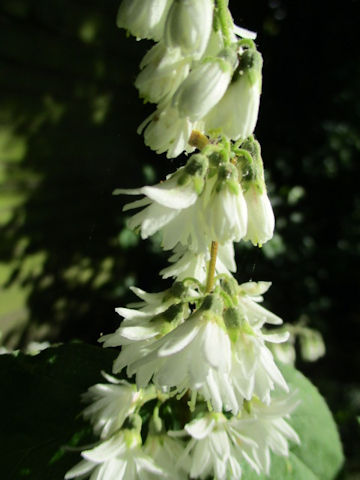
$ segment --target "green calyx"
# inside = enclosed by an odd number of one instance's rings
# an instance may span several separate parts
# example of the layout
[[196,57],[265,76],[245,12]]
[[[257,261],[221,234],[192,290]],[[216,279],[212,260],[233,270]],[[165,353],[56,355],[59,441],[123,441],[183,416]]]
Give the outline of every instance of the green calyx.
[[220,295],[216,294],[210,294],[206,296],[205,296],[202,304],[200,308],[201,311],[206,312],[204,311],[209,311],[217,315],[221,316],[223,312],[224,304],[222,299]]
[[230,307],[225,311],[224,316],[224,320],[225,324],[228,329],[238,329],[242,327],[243,327],[244,323],[247,322],[247,321],[240,309],[236,307]]
[[182,186],[186,184],[192,180],[195,191],[200,195],[203,189],[205,183],[204,179],[208,169],[209,165],[209,161],[207,156],[199,153],[191,156],[186,165],[182,170],[177,180],[178,185]]
[[239,286],[235,278],[229,276],[225,276],[221,278],[220,285],[223,291],[225,291],[231,297],[236,299],[238,295],[239,287]]
[[204,177],[206,173],[209,163],[207,156],[200,153],[191,156],[186,165],[184,169],[188,175],[195,176],[200,176]]
[[185,298],[189,296],[189,287],[185,285],[183,281],[176,281],[170,288],[164,298],[164,302],[170,299],[175,299],[180,300]]
[[249,48],[242,53],[239,58],[239,63],[237,68],[233,76],[232,81],[235,81],[244,76],[246,77],[252,87],[256,82],[260,82],[261,86],[261,74],[263,62],[262,55],[254,48]]
[[160,313],[155,316],[149,321],[154,322],[176,323],[180,322],[183,318],[184,317],[186,304],[180,302],[172,305],[166,310],[165,311]]
[[252,186],[254,186],[261,193],[266,190],[264,179],[264,174],[263,163],[261,155],[260,143],[251,136],[241,143],[240,147],[236,147],[234,150],[237,157],[237,166],[242,187],[245,192]]
[[253,335],[255,334],[249,323],[245,314],[242,310],[240,306],[227,308],[223,316],[225,325],[227,329],[228,334],[232,342],[236,342],[240,334]]
[[220,165],[217,172],[218,176],[216,186],[216,192],[218,193],[225,187],[229,189],[232,193],[236,195],[239,193],[239,189],[238,172],[236,166],[229,162],[228,163]]
[[122,429],[124,430],[125,436],[127,433],[129,437],[133,438],[134,433],[136,433],[141,431],[142,423],[142,419],[140,415],[135,413],[127,417],[125,421],[124,422]]

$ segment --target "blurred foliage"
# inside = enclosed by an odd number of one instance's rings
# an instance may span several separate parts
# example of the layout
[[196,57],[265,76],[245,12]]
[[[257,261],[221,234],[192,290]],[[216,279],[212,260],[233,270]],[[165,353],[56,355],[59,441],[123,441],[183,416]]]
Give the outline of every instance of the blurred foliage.
[[[94,343],[100,333],[113,330],[119,322],[113,308],[130,300],[128,286],[135,283],[145,289],[155,291],[166,287],[156,273],[166,265],[166,255],[160,251],[158,239],[143,242],[125,227],[125,217],[121,212],[125,197],[112,197],[115,187],[133,187],[156,181],[182,163],[181,159],[169,161],[150,152],[136,133],[137,125],[153,110],[150,105],[142,105],[132,84],[141,58],[151,43],[137,42],[115,28],[115,18],[118,0],[0,0],[0,233],[0,327],[3,343],[9,347],[24,346],[31,340],[65,341],[75,337]],[[259,32],[257,41],[264,58],[264,78],[261,110],[256,133],[261,143],[271,196],[277,220],[276,236],[260,250],[246,245],[238,247],[238,280],[272,280],[273,286],[266,298],[266,305],[290,323],[304,317],[323,334],[327,347],[327,356],[315,364],[300,364],[301,369],[314,380],[328,400],[339,423],[349,461],[344,478],[355,478],[360,469],[357,453],[360,447],[358,417],[360,408],[359,351],[360,316],[357,300],[359,290],[360,212],[359,170],[360,130],[360,68],[357,33],[360,9],[359,0],[344,0],[341,5],[320,1],[261,0],[241,4],[232,0],[230,6],[237,23]]]

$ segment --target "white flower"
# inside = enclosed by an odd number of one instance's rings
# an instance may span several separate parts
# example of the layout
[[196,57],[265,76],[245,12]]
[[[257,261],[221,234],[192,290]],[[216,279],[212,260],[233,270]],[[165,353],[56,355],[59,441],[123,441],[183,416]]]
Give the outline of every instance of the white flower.
[[[236,449],[236,454],[241,454],[259,474],[263,472],[268,476],[270,472],[270,451],[279,456],[289,456],[288,440],[299,445],[300,440],[297,434],[291,426],[285,421],[300,403],[297,397],[297,391],[290,395],[273,399],[270,405],[264,404],[255,399],[248,404],[248,413],[245,409],[239,419],[234,417],[230,420],[227,426],[229,434]],[[249,446],[246,450],[246,456],[245,458],[243,445],[246,445],[245,438]]]
[[147,312],[118,307],[116,311],[125,318],[119,328],[113,333],[100,337],[99,342],[103,343],[105,347],[115,347],[122,346],[122,351],[118,358],[114,363],[114,372],[119,371],[130,361],[135,361],[143,355],[143,348],[147,349],[151,343],[164,336],[185,320],[189,314],[189,310],[183,302],[171,304],[167,309],[163,308],[156,316],[151,312]]
[[116,380],[114,377],[104,374],[109,383],[105,384],[98,384],[91,386],[83,396],[83,400],[91,403],[83,412],[83,416],[91,422],[94,428],[94,433],[99,434],[102,439],[106,438],[121,428],[127,416],[132,414],[142,394],[136,390],[136,386],[124,381]]
[[289,426],[286,420],[299,403],[295,393],[287,397],[274,399],[270,406],[265,405],[255,399],[250,402],[239,418],[234,417],[228,419],[220,413],[209,413],[185,425],[184,431],[170,433],[176,436],[183,436],[187,434],[191,437],[185,452],[179,460],[179,465],[190,454],[191,467],[190,472],[191,477],[205,479],[212,475],[215,480],[240,479],[242,475],[241,462],[246,461],[257,474],[265,473],[269,475],[270,467],[270,451],[282,456],[289,456],[288,440],[299,444],[299,438],[295,431]]
[[254,283],[250,282],[239,286],[238,306],[227,308],[224,314],[224,318],[231,341],[232,355],[230,378],[238,404],[241,405],[244,399],[249,400],[255,395],[262,401],[266,403],[270,403],[270,393],[277,386],[288,392],[287,384],[275,363],[272,354],[264,342],[281,343],[288,339],[288,332],[264,334],[261,329],[265,323],[277,325],[282,323],[281,319],[256,303],[262,300],[261,294],[269,288],[269,284],[265,282]]
[[209,413],[201,418],[196,419],[186,425],[183,432],[170,432],[176,436],[190,435],[191,439],[189,442],[184,455],[180,458],[178,463],[182,462],[186,455],[190,454],[191,464],[191,478],[197,477],[205,479],[213,475],[215,480],[240,479],[242,475],[241,461],[244,460],[259,474],[259,469],[256,463],[251,457],[253,448],[257,448],[257,443],[252,439],[236,431],[236,437],[232,431],[231,422],[221,413]]
[[184,150],[189,151],[194,150],[189,147],[188,143],[194,124],[187,118],[180,118],[177,109],[169,105],[156,109],[140,126],[138,130],[139,135],[144,129],[144,136],[145,144],[159,154],[167,152],[167,158],[174,158],[180,155]]
[[142,342],[141,348],[134,354],[134,344],[131,351],[121,352],[119,356],[119,361],[114,366],[117,371],[127,365],[127,373],[129,377],[136,373],[137,386],[142,387],[146,386],[152,377],[154,384],[165,391],[174,389],[180,393],[190,388],[194,391],[201,391],[210,402],[214,400],[217,409],[222,407],[218,405],[219,387],[212,371],[218,371],[220,375],[229,372],[231,356],[230,343],[218,311],[222,310],[221,302],[218,296],[208,295],[205,299],[201,307],[184,322],[162,338],[151,343]]
[[190,68],[190,61],[182,56],[179,49],[174,49],[170,50],[165,47],[163,43],[159,43],[150,49],[143,59],[140,65],[141,71],[135,81],[135,85],[142,97],[146,100],[154,103],[165,102],[176,90],[188,75]]
[[[213,414],[209,413],[202,418],[193,421],[186,425],[184,430],[191,438],[187,448],[187,452],[191,453],[191,463],[190,474],[191,478],[198,478],[205,479],[211,476],[214,480],[241,479],[241,467],[238,459],[233,453],[233,447],[229,436],[226,430],[227,419],[221,414]],[[179,462],[184,460],[182,457]]]
[[174,48],[179,47],[184,56],[190,56],[196,59],[200,59],[206,48],[212,28],[212,22],[214,5],[212,0],[175,0],[169,12],[165,27],[165,42],[168,47]]
[[281,344],[273,344],[269,346],[276,360],[285,364],[294,365],[296,358],[296,353],[295,348],[293,342],[289,340]]
[[246,235],[245,235],[244,240],[250,240],[255,245],[261,246],[273,237],[273,235],[275,224],[275,219],[271,204],[266,192],[265,184],[261,190],[255,183],[252,183],[244,194],[248,212],[248,219]]
[[[128,221],[128,226],[135,230],[140,229],[142,238],[147,238],[158,231],[162,233],[162,245],[165,250],[173,249],[179,244],[185,249],[197,254],[207,255],[211,241],[216,241],[223,245],[239,240],[245,235],[247,226],[247,209],[241,186],[239,185],[236,168],[230,162],[217,169],[217,174],[205,180],[206,167],[202,168],[202,173],[195,177],[189,174],[189,178],[182,184],[179,179],[183,173],[187,175],[187,166],[179,170],[165,181],[153,187],[145,187],[129,190],[120,189],[116,192],[136,195],[142,193],[146,195],[149,199],[144,199],[125,205],[124,210],[141,207],[145,207]],[[188,258],[178,266],[199,272],[200,264],[200,259]],[[234,263],[228,249],[223,249],[227,255],[225,267],[233,270]],[[190,158],[190,162],[200,155],[195,155]],[[175,261],[180,260],[180,256],[176,253]]]
[[263,162],[261,156],[260,144],[251,135],[246,141],[241,144],[241,148],[238,151],[238,164],[237,164],[248,212],[248,216],[247,231],[244,240],[249,240],[255,245],[261,246],[270,239],[272,238],[275,224],[275,220],[271,204],[267,194],[264,176]]
[[299,333],[300,349],[302,358],[306,361],[316,361],[325,354],[325,345],[323,339],[321,335],[318,331],[312,329],[306,328],[299,329]]
[[[148,434],[144,447],[144,452],[155,461],[155,462],[163,471],[167,473],[169,479],[174,480],[187,480],[187,462],[185,461],[180,465],[176,466],[177,462],[184,452],[184,446],[182,442],[165,434],[158,434],[156,435]],[[153,476],[151,480],[156,480],[158,476]]]
[[157,478],[168,478],[161,468],[157,467],[151,458],[144,454],[141,448],[141,439],[140,434],[133,430],[124,430],[113,436],[108,440],[101,443],[93,449],[84,451],[82,453],[83,460],[69,471],[65,474],[65,480],[69,480],[78,477],[83,478],[91,473],[90,480],[97,480],[101,479],[112,480],[141,480],[150,478],[147,474],[152,474],[157,475]]
[[[189,175],[183,184],[180,177],[187,175],[186,167],[180,169],[165,181],[155,186],[129,190],[120,189],[116,192],[137,195],[141,193],[145,194],[148,198],[125,205],[124,210],[141,207],[146,207],[131,218],[128,223],[129,227],[136,230],[140,228],[142,239],[148,238],[159,230],[162,234],[162,245],[165,250],[173,249],[179,242],[196,252],[206,251],[211,240],[207,236],[207,227],[201,215],[201,205],[198,199],[198,188],[202,189],[206,167],[204,167],[204,173],[197,176]],[[192,156],[189,162],[196,160],[199,156]]]
[[168,12],[173,0],[123,0],[119,8],[117,18],[117,26],[120,28],[124,28],[139,39],[144,38],[156,40],[160,40],[163,34],[164,27]]
[[203,63],[194,68],[175,93],[173,99],[173,106],[177,108],[180,117],[187,117],[192,121],[200,120],[217,104],[224,94],[230,82],[232,71],[231,65],[226,59],[219,57],[205,59]]
[[261,55],[256,51],[250,50],[246,50],[240,60],[240,64],[235,72],[233,80],[225,94],[218,104],[211,110],[205,119],[205,129],[208,133],[217,135],[221,133],[233,140],[244,139],[253,133],[257,120],[260,100],[261,88],[261,70],[262,62]]
[[205,188],[203,196],[204,214],[204,218],[209,230],[208,237],[217,242],[224,244],[230,241],[239,241],[245,236],[248,215],[246,203],[243,195],[241,186],[239,185],[235,167],[230,163],[226,165],[218,168],[218,176],[207,182]]

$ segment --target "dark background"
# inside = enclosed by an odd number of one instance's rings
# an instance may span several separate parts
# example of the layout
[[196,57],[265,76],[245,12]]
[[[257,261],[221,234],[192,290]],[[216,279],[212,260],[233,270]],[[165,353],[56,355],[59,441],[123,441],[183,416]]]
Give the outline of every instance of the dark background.
[[[0,329],[4,346],[22,349],[32,340],[68,341],[75,338],[94,343],[101,332],[110,332],[119,324],[113,308],[131,300],[127,286],[135,284],[151,292],[167,287],[157,274],[167,263],[156,238],[143,242],[125,227],[125,218],[121,211],[125,198],[111,196],[115,187],[133,187],[157,181],[182,164],[183,159],[169,160],[146,149],[135,129],[153,108],[141,102],[133,85],[139,62],[151,43],[128,38],[114,26],[118,0],[0,0]],[[344,0],[340,2],[279,0],[244,2],[229,1],[236,23],[258,32],[257,44],[265,59],[262,102],[256,136],[261,141],[270,194],[277,220],[276,236],[260,250],[241,245],[237,250],[238,281],[270,280],[274,283],[266,298],[266,306],[291,323],[305,318],[324,335],[328,354],[316,363],[306,364],[298,361],[299,368],[313,380],[327,400],[338,422],[348,460],[342,479],[360,479],[359,445],[360,368],[359,337],[360,330],[359,297],[360,203],[359,183],[360,139],[360,72],[358,30],[360,7],[359,0]]]

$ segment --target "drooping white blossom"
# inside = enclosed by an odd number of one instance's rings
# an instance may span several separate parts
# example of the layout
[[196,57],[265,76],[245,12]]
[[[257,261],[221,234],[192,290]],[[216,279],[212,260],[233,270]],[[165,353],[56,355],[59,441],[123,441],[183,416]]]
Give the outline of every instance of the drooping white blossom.
[[185,391],[189,388],[195,391],[203,389],[205,395],[210,402],[220,397],[218,385],[214,379],[213,370],[223,373],[229,372],[231,355],[230,342],[225,330],[221,316],[217,311],[221,303],[219,297],[210,296],[206,297],[201,308],[169,333],[155,341],[144,341],[141,337],[139,342],[134,341],[130,348],[122,350],[114,365],[115,370],[119,371],[126,366],[128,376],[136,375],[138,387],[145,387],[152,378],[155,385],[167,392],[172,388],[179,392]]
[[209,180],[205,187],[203,197],[203,205],[204,219],[208,228],[208,237],[222,244],[232,241],[240,241],[246,234],[248,215],[247,208],[241,186],[238,181],[238,176],[235,167],[230,163],[219,166],[217,176]]
[[180,49],[167,49],[164,44],[160,42],[149,50],[143,59],[140,65],[141,70],[135,81],[135,85],[141,96],[147,101],[155,103],[165,102],[170,99],[180,85],[188,75],[190,68],[190,60],[181,55]]
[[180,118],[176,109],[170,104],[160,107],[143,122],[137,131],[140,135],[144,130],[144,136],[145,144],[155,151],[159,154],[166,153],[168,158],[175,158],[185,151],[192,151],[188,144],[192,130],[194,129],[194,124],[188,117]]
[[157,475],[157,478],[168,478],[163,470],[155,464],[153,460],[144,453],[141,448],[141,439],[140,435],[137,431],[124,429],[92,449],[83,451],[82,454],[83,460],[65,474],[65,480],[68,480],[79,477],[83,478],[90,475],[89,480],[96,480],[102,479],[106,480],[141,480],[149,478],[148,474]]
[[[169,480],[186,480],[188,477],[187,473],[189,469],[188,462],[184,459],[183,463],[177,465],[178,460],[184,454],[184,443],[175,438],[170,437],[167,433],[161,433],[156,435],[148,434],[144,447],[144,451],[148,456],[154,460],[156,464],[167,474]],[[159,477],[155,476],[149,476],[149,480],[155,480]]]
[[289,396],[275,398],[270,406],[265,404],[254,398],[239,417],[226,418],[222,413],[208,413],[186,424],[183,431],[171,433],[176,437],[191,436],[186,450],[179,460],[179,464],[188,456],[190,460],[190,472],[191,478],[205,479],[212,476],[215,480],[242,479],[242,465],[245,461],[258,474],[270,474],[270,452],[283,456],[289,456],[289,447],[288,442],[299,443],[299,437],[290,425],[286,421],[299,404],[296,391]]
[[185,426],[184,433],[188,434],[191,438],[188,444],[187,453],[190,454],[190,477],[204,479],[211,477],[215,480],[225,480],[229,478],[240,479],[242,470],[241,471],[240,459],[235,454],[233,445],[226,429],[227,420],[225,416],[221,414],[214,414],[210,413],[201,418],[194,420]]
[[248,213],[246,234],[244,240],[249,240],[255,245],[261,246],[273,237],[275,223],[275,219],[271,204],[267,194],[266,184],[265,183],[263,163],[261,156],[260,144],[252,136],[242,143],[239,152],[238,162],[239,178],[240,176]]
[[210,58],[206,59],[195,68],[194,68],[175,93],[172,102],[173,106],[177,109],[178,113],[181,118],[188,118],[193,122],[202,119],[220,100],[223,96],[230,82],[232,71],[231,63],[222,57]]
[[117,27],[126,29],[133,35],[139,39],[147,39],[160,40],[163,34],[164,27],[168,12],[173,0],[122,0],[117,17]]
[[212,27],[214,5],[213,0],[174,0],[173,4],[169,12],[165,27],[164,41],[167,46],[171,48],[180,48],[184,56],[191,56],[195,59],[200,59],[206,48],[210,35]]
[[288,339],[288,332],[263,333],[262,328],[265,323],[276,325],[283,323],[281,319],[258,304],[262,299],[261,294],[267,290],[270,284],[263,282],[257,284],[251,282],[240,286],[237,307],[229,308],[225,313],[225,320],[231,341],[232,355],[231,372],[232,385],[239,404],[244,400],[249,400],[255,395],[263,402],[269,404],[271,391],[278,387],[288,392],[288,386],[280,371],[276,365],[272,353],[265,343],[282,343]]
[[275,223],[275,219],[270,201],[266,192],[266,190],[260,189],[254,184],[245,191],[244,196],[246,202],[248,214],[248,220],[246,234],[243,240],[250,240],[255,245],[261,246],[273,237]]
[[141,400],[142,393],[136,390],[136,386],[125,381],[118,380],[104,373],[105,379],[110,383],[98,384],[91,386],[83,396],[83,400],[91,404],[83,410],[83,416],[91,422],[93,426],[94,433],[99,434],[102,439],[107,438],[121,428],[127,416],[133,413],[138,401]]
[[[236,167],[229,162],[219,166],[212,176],[206,178],[206,167],[202,168],[197,180],[189,174],[189,181],[183,184],[178,183],[182,168],[162,183],[155,186],[129,190],[119,189],[119,193],[136,195],[142,193],[148,197],[124,206],[124,210],[141,207],[145,207],[128,220],[128,226],[135,231],[139,229],[143,238],[147,238],[160,230],[164,250],[172,250],[180,244],[184,252],[189,251],[201,255],[208,255],[208,250],[212,241],[216,241],[222,246],[241,239],[246,235],[248,223],[248,209],[239,180]],[[180,264],[180,268],[190,261],[194,262],[188,267],[197,271],[200,267],[201,261],[189,257]],[[233,258],[231,254],[227,258],[225,267],[233,271]],[[175,257],[175,261],[179,261],[181,255]]]
[[243,457],[260,473],[270,474],[271,460],[270,453],[285,457],[289,455],[289,442],[300,444],[299,437],[292,427],[286,421],[300,403],[296,391],[289,395],[274,397],[269,405],[263,403],[256,399],[253,399],[248,407],[248,411],[244,410],[242,416],[239,418],[234,417],[229,421],[228,430],[233,442],[233,444],[237,446],[236,453],[241,454],[243,450],[244,438],[248,439],[250,447],[247,452],[247,458]]
[[262,59],[260,53],[255,50],[249,49],[244,52],[240,60],[232,81],[226,93],[220,101],[209,113],[205,120],[205,131],[217,135],[222,134],[233,140],[245,139],[254,132],[255,126],[257,121],[261,91],[262,78],[261,75]]

